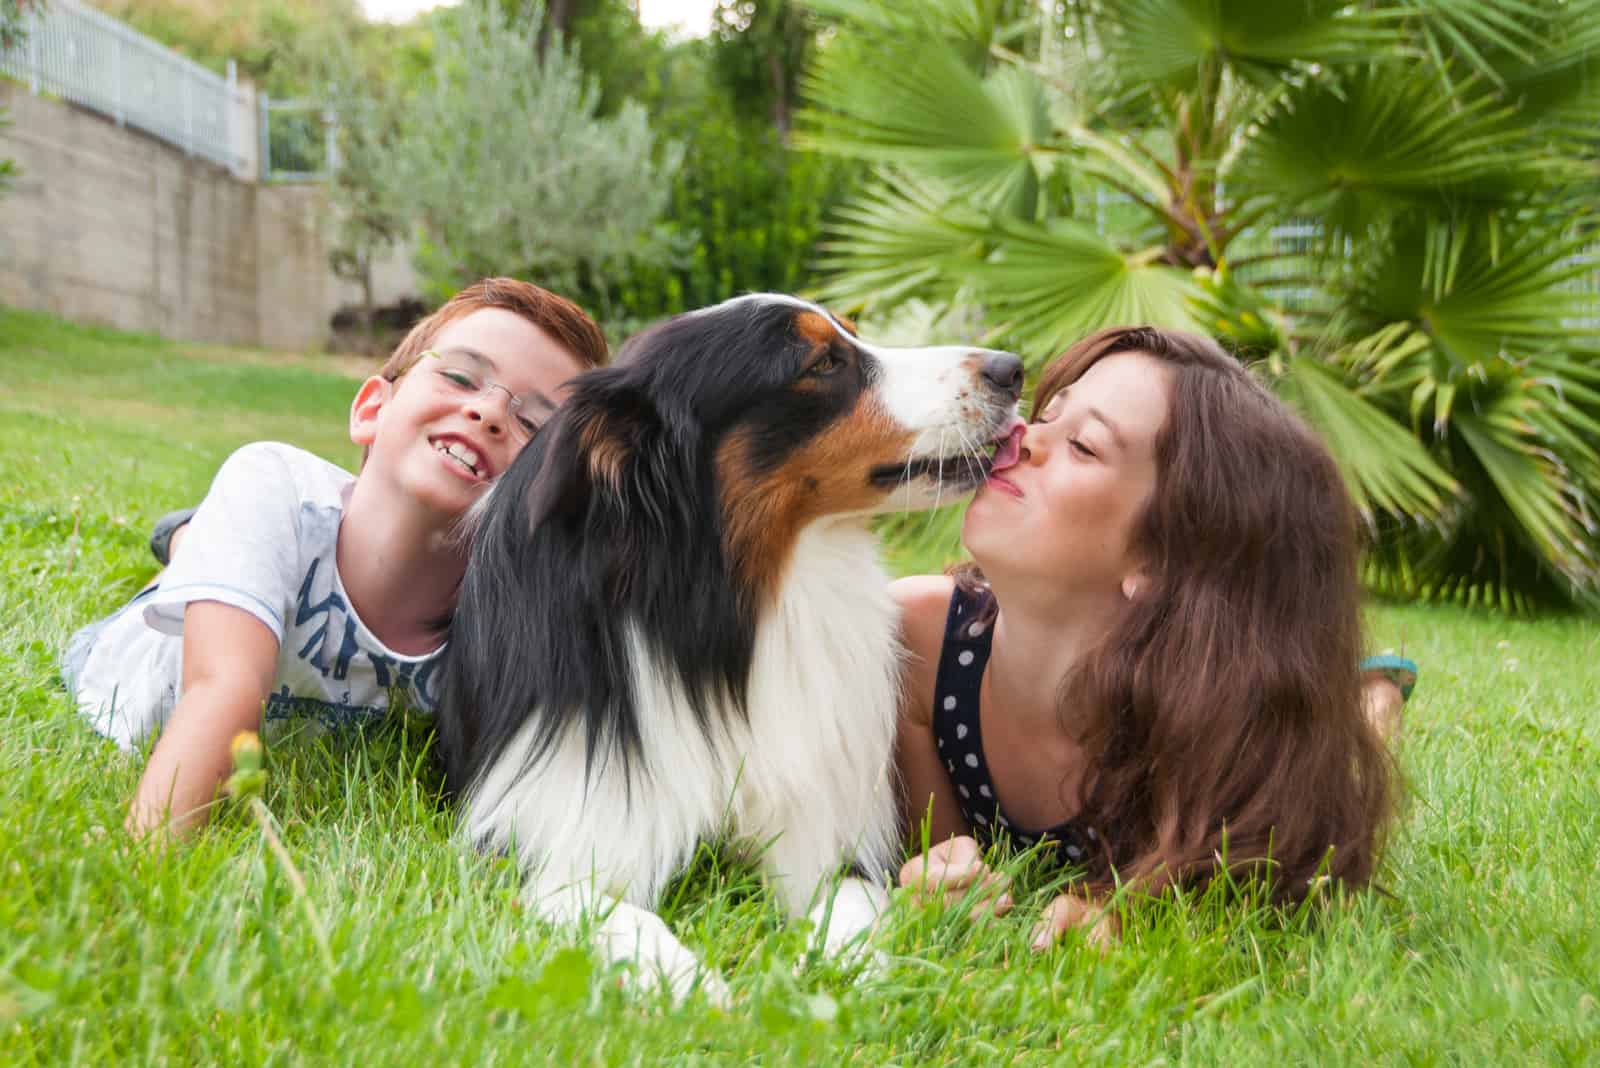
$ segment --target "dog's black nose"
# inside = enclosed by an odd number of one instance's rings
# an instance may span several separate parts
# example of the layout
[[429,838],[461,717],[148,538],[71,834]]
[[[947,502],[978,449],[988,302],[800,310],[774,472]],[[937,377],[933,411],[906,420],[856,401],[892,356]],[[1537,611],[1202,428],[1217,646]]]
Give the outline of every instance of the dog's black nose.
[[982,358],[982,377],[992,384],[1015,398],[1020,396],[1023,387],[1024,373],[1023,363],[1018,356],[1007,352],[991,351],[985,353]]

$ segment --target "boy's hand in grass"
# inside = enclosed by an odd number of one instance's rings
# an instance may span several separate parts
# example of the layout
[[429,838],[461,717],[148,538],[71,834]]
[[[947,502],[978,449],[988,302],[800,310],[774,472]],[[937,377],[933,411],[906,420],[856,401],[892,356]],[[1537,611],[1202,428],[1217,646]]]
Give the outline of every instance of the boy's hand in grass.
[[149,759],[128,815],[127,829],[137,836],[180,837],[203,823],[218,790],[233,769],[231,744],[240,731],[257,730],[276,666],[279,640],[267,626],[243,610],[213,601],[196,601],[186,607],[184,617],[182,694]]
[[984,862],[981,848],[972,836],[960,836],[935,844],[925,853],[907,861],[900,871],[899,885],[920,901],[936,897],[946,904],[962,899],[971,891],[979,901],[970,914],[974,920],[988,915],[1003,916],[1012,909],[1013,901],[1008,891],[1009,877],[988,867]]

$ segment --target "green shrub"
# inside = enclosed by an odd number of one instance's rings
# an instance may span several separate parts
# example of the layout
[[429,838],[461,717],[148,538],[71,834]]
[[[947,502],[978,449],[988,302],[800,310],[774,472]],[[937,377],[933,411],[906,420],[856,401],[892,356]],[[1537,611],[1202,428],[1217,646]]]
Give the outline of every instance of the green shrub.
[[712,97],[699,111],[678,120],[685,152],[664,215],[670,258],[661,265],[633,262],[584,299],[615,329],[625,333],[652,319],[715,303],[744,292],[806,290],[812,283],[812,261],[825,214],[848,193],[858,168],[826,157],[785,147],[776,129],[764,121],[735,118],[728,103]]

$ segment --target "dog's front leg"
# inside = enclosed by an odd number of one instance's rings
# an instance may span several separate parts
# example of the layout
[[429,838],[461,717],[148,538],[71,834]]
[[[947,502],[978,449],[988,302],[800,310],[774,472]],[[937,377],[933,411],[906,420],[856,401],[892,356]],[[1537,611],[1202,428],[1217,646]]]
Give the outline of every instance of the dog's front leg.
[[887,911],[889,899],[885,888],[852,875],[841,880],[836,891],[830,897],[826,896],[827,884],[823,885],[824,896],[810,911],[809,916],[814,928],[813,951],[819,950],[829,959],[847,955],[853,960],[871,951],[871,962],[881,969],[884,963],[879,952],[871,950],[870,937],[879,917]]
[[841,858],[839,846],[822,837],[806,835],[804,828],[791,828],[768,845],[761,862],[769,882],[783,900],[790,917],[807,916],[813,927],[811,950],[832,958],[849,955],[852,959],[871,952],[870,933],[879,917],[888,909],[888,895],[882,886],[862,877],[851,876],[835,881]]
[[663,920],[652,911],[582,886],[549,887],[536,885],[528,891],[528,899],[542,919],[561,927],[580,926],[585,919],[592,919],[596,942],[607,963],[633,963],[633,981],[646,990],[665,984],[679,1003],[698,987],[713,1004],[726,1008],[731,1002],[725,982],[674,936]]

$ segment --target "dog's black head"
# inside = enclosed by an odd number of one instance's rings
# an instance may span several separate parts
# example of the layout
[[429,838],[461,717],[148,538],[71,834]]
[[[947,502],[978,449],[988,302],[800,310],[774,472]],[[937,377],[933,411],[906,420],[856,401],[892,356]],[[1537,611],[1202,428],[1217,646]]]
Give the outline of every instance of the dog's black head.
[[742,708],[758,618],[780,591],[795,540],[807,525],[830,518],[927,505],[975,487],[987,475],[987,449],[1012,422],[1023,372],[1015,355],[963,347],[896,349],[867,345],[846,324],[817,306],[785,296],[745,297],[665,321],[625,344],[613,366],[581,375],[569,399],[499,480],[481,516],[452,629],[438,728],[449,788],[464,790],[525,726],[536,731],[535,758],[571,730],[583,730],[590,759],[636,753],[640,736],[634,681],[641,655],[666,666],[704,726],[718,707]]

